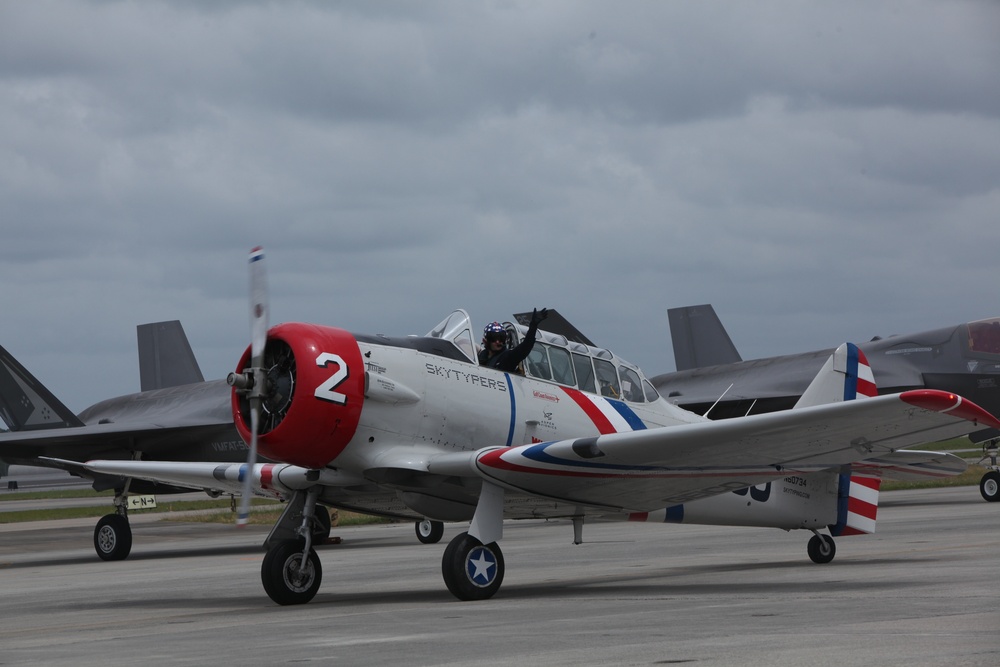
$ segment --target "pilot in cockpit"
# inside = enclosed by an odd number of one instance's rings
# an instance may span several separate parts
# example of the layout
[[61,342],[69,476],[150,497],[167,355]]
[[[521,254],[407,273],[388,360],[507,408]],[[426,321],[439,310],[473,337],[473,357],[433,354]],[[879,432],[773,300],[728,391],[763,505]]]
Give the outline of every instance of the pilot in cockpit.
[[498,322],[493,322],[484,327],[483,348],[479,355],[480,365],[489,367],[506,372],[516,372],[519,365],[530,353],[535,342],[538,325],[547,317],[547,307],[540,311],[534,310],[524,339],[516,346],[511,349],[507,349],[507,333],[502,325]]

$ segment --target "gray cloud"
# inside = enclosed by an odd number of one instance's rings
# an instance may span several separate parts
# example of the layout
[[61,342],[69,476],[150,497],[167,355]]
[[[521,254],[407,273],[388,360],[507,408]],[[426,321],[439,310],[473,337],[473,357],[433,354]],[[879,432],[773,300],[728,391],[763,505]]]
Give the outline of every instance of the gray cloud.
[[220,377],[234,365],[247,337],[245,253],[260,242],[268,249],[275,320],[310,320],[365,332],[424,333],[454,307],[466,307],[478,324],[538,305],[555,306],[593,338],[655,373],[672,369],[666,308],[712,301],[747,359],[998,315],[995,293],[1000,190],[1000,8],[987,2],[693,3],[630,2],[212,3],[41,2],[0,4],[0,328],[0,341],[74,409],[138,387],[134,325],[176,317],[183,321],[207,376]]

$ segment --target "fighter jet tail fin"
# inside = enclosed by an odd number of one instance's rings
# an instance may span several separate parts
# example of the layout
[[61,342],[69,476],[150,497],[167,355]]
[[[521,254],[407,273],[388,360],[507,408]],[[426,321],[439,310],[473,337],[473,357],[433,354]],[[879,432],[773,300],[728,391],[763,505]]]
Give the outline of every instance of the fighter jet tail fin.
[[799,408],[876,396],[877,389],[872,371],[864,354],[857,346],[851,343],[843,343],[830,357],[797,402],[793,408]]
[[203,382],[204,378],[180,322],[174,320],[138,325],[137,332],[141,391],[146,391]]
[[681,371],[704,367],[743,361],[710,303],[669,309],[668,313],[676,370]]
[[82,426],[83,422],[62,403],[4,348],[0,346],[0,416],[11,431],[23,431]]

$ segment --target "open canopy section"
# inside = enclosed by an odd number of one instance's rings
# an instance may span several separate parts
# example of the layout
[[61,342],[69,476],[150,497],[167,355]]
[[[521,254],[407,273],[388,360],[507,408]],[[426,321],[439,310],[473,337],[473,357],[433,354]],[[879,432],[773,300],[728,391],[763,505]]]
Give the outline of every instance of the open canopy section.
[[471,322],[468,314],[463,309],[457,309],[427,333],[425,337],[437,338],[450,341],[473,363],[478,363]]

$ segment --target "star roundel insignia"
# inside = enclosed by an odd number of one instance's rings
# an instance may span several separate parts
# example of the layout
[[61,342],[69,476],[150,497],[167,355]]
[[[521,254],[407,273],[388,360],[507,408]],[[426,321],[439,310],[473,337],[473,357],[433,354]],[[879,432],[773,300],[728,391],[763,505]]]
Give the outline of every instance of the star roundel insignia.
[[489,550],[482,546],[478,546],[471,550],[468,555],[466,563],[467,574],[471,582],[476,585],[482,587],[487,586],[493,581],[497,574],[496,559],[495,555]]

